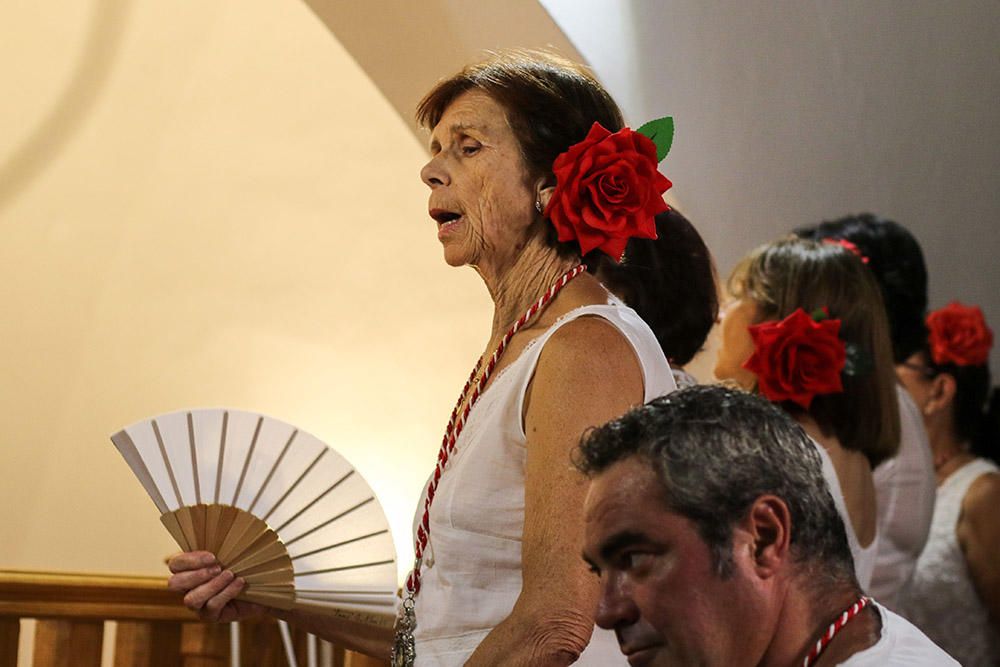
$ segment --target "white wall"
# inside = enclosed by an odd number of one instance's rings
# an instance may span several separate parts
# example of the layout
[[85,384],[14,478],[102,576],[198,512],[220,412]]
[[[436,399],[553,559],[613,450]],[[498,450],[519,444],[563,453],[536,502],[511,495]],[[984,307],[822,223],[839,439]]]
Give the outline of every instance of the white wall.
[[775,2],[771,0],[728,2],[693,0],[540,0],[620,102],[633,125],[665,114],[675,115],[677,130],[673,152],[664,164],[680,206],[701,231],[716,256],[723,276],[743,253],[800,225],[867,209],[905,224],[921,241],[929,267],[933,308],[955,298],[982,305],[999,338],[991,362],[1000,377],[1000,111],[1000,4],[990,0],[947,2],[924,0]]

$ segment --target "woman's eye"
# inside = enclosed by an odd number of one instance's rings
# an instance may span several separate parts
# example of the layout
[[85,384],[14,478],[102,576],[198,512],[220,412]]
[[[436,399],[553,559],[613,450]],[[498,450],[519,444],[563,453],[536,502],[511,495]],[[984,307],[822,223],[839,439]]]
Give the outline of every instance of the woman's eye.
[[463,144],[461,148],[463,155],[469,156],[476,154],[480,150],[481,146],[477,143],[469,143],[467,144]]

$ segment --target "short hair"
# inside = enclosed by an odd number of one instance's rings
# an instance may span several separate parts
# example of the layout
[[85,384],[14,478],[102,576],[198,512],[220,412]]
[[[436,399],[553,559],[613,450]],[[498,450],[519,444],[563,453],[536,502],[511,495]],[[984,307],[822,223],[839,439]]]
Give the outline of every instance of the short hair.
[[[830,316],[841,320],[840,337],[871,363],[860,365],[859,372],[842,376],[843,392],[816,396],[807,412],[825,433],[833,433],[845,448],[863,453],[873,467],[895,455],[899,448],[900,431],[895,373],[886,317],[879,289],[871,272],[857,255],[841,246],[791,237],[757,247],[739,263],[729,279],[729,291],[734,297],[750,299],[758,308],[758,321],[782,320],[800,307],[808,313],[826,307]],[[803,409],[788,400],[781,405],[793,415]]]
[[832,239],[845,239],[856,245],[862,254],[869,259],[868,265],[880,288],[888,318],[894,360],[898,364],[920,351],[927,336],[924,320],[928,305],[928,275],[921,247],[913,235],[900,223],[868,213],[861,213],[796,229],[794,233],[800,237],[813,240]]
[[786,413],[760,397],[714,384],[682,389],[659,398],[585,434],[573,457],[576,465],[586,475],[594,477],[615,463],[635,456],[650,465],[660,481],[667,509],[692,521],[710,551],[716,573],[722,577],[732,576],[732,526],[744,517],[758,497],[769,494],[783,499],[791,515],[790,542],[795,560],[808,571],[828,572],[834,580],[854,579],[853,559],[847,541],[846,531],[822,473],[822,462],[814,443]]
[[673,364],[684,366],[700,351],[718,316],[719,303],[715,267],[709,250],[695,227],[675,208],[656,216],[657,239],[631,238],[628,243],[623,264],[608,262],[598,266],[598,276],[610,290],[619,295],[650,326],[667,358]]
[[[420,125],[431,129],[437,125],[451,103],[465,92],[478,90],[487,94],[505,110],[507,120],[518,140],[530,183],[542,178],[547,187],[557,183],[552,167],[556,157],[586,137],[595,121],[613,133],[625,126],[622,113],[610,95],[587,68],[557,55],[543,51],[512,49],[497,52],[482,62],[466,66],[458,73],[441,81],[428,92],[416,107],[416,119]],[[553,225],[547,225],[547,243],[565,255],[579,253],[579,246],[574,242],[559,243]],[[587,260],[592,264],[601,253],[589,253]]]

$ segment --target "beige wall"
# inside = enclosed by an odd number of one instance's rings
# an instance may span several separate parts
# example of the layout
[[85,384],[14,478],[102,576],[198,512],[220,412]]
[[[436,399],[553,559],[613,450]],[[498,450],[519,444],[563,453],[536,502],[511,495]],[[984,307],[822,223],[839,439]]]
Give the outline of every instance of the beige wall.
[[413,507],[431,465],[450,404],[487,337],[490,315],[485,292],[472,272],[445,267],[417,174],[426,154],[409,127],[304,3],[239,0],[123,3],[91,1],[60,5],[20,2],[0,4],[0,61],[5,100],[0,107],[0,184],[0,273],[4,316],[0,324],[0,567],[162,573],[161,557],[174,549],[151,503],[106,437],[120,426],[151,414],[191,406],[228,406],[263,411],[299,425],[339,448],[367,476],[390,516],[405,569]]

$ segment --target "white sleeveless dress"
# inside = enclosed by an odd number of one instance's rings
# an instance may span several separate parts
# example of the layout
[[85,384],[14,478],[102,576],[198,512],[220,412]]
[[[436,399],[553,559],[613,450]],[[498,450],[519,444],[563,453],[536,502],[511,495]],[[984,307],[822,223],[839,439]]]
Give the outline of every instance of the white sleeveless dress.
[[918,560],[911,584],[902,597],[901,605],[904,615],[965,667],[994,666],[1000,664],[1000,639],[989,619],[988,612],[974,589],[966,561],[956,537],[956,530],[963,500],[974,481],[982,475],[1000,471],[996,465],[985,459],[975,459],[948,476],[938,488],[930,535],[925,548]]
[[921,414],[905,389],[896,385],[900,420],[900,447],[896,456],[880,464],[873,472],[877,500],[879,541],[869,593],[889,609],[898,609],[899,594],[908,585],[929,534],[937,486],[932,456]]
[[875,564],[878,541],[878,534],[867,547],[861,547],[856,535],[847,510],[841,485],[831,458],[823,446],[810,437],[821,459],[823,476],[826,481],[838,513],[843,521],[848,543],[854,562],[855,575],[862,590],[867,592],[870,585]]
[[[521,556],[524,507],[526,440],[522,420],[525,393],[545,344],[560,327],[582,316],[599,316],[615,326],[630,343],[640,363],[644,378],[645,402],[675,389],[669,366],[650,328],[629,308],[612,296],[606,305],[589,305],[569,312],[525,348],[518,358],[495,378],[472,411],[438,487],[430,515],[430,543],[425,553],[420,592],[416,598],[416,663],[417,667],[462,666],[489,632],[509,615],[522,589]],[[589,666],[626,665],[613,633],[596,628],[590,644],[576,664]],[[414,523],[420,521],[424,503],[421,497]]]

